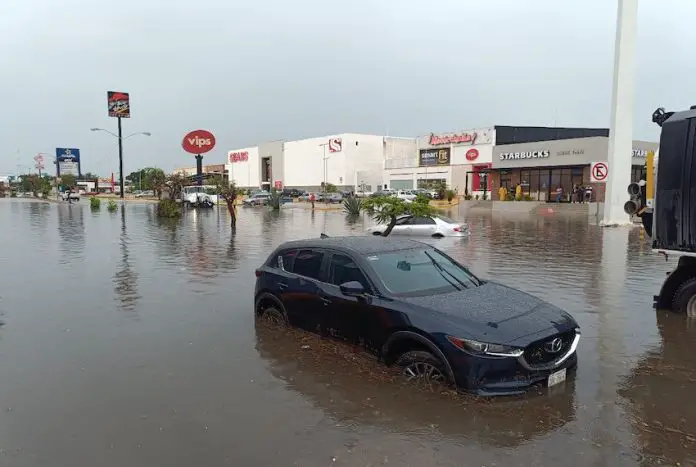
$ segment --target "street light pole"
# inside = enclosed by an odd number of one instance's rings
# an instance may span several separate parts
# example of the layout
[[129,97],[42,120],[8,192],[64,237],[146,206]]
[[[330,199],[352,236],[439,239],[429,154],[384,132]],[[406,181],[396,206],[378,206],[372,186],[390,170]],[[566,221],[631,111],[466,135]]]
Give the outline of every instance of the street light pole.
[[323,179],[324,177],[323,186],[323,191],[325,200],[326,202],[327,184],[327,161],[328,157],[326,155],[326,148],[329,144],[328,142],[326,143],[319,144],[319,146],[323,147],[323,172],[324,174]]
[[119,174],[120,194],[120,198],[124,199],[124,186],[123,163],[122,130],[121,117],[117,117],[118,125],[118,135],[119,157]]
[[125,137],[122,136],[122,132],[121,117],[118,117],[118,134],[115,134],[111,131],[100,128],[91,128],[90,131],[103,131],[117,138],[118,139],[119,153],[119,172],[120,198],[123,199],[124,197],[124,185],[123,162],[123,140],[131,137],[137,135],[151,136],[151,132],[139,132],[133,133]]

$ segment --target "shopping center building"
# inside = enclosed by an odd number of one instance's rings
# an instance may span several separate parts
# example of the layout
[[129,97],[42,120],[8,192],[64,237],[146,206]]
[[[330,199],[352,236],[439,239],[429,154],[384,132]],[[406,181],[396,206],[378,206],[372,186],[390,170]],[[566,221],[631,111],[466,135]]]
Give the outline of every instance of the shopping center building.
[[457,189],[461,193],[481,194],[485,190],[490,191],[487,179],[481,175],[491,168],[493,147],[495,143],[495,128],[489,127],[446,133],[431,133],[416,138],[412,152],[395,155],[386,154],[384,164],[384,186],[394,189],[404,189],[423,188],[442,183]]
[[310,191],[320,191],[323,183],[335,185],[339,190],[346,191],[360,190],[369,191],[377,190],[383,183],[384,162],[387,155],[398,158],[415,152],[415,138],[404,138],[348,133],[293,141],[275,141],[261,144],[257,146],[228,151],[226,167],[230,181],[240,187],[249,188],[295,188]]
[[[558,188],[562,189],[561,201],[569,201],[574,185],[593,186],[593,200],[604,201],[604,183],[591,183],[590,167],[593,162],[607,162],[609,144],[608,129],[570,129],[526,128],[518,127],[516,138],[511,134],[502,141],[515,141],[507,144],[497,144],[493,150],[493,161],[489,176],[492,187],[492,199],[498,199],[498,189],[502,186],[512,193],[519,183],[524,196],[539,201],[555,200],[555,194]],[[631,181],[639,181],[648,151],[655,151],[659,144],[643,141],[633,141]],[[575,137],[579,132],[582,137]]]

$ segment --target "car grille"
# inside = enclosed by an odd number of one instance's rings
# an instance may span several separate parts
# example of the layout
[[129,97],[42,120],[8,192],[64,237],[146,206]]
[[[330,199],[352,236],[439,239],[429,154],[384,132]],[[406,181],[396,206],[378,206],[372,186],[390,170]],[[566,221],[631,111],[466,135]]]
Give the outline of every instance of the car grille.
[[[540,341],[534,342],[525,349],[523,356],[525,360],[530,367],[545,367],[566,355],[571,347],[576,335],[575,330],[555,335]],[[555,339],[561,339],[560,343]]]

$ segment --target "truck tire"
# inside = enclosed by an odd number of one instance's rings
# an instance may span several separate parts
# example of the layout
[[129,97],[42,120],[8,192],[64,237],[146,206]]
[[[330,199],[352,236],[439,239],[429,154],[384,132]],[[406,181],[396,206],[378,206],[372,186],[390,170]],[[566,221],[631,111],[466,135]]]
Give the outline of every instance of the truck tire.
[[690,317],[696,317],[696,277],[691,277],[683,282],[677,289],[675,292],[672,303],[672,308],[674,312],[686,314]]

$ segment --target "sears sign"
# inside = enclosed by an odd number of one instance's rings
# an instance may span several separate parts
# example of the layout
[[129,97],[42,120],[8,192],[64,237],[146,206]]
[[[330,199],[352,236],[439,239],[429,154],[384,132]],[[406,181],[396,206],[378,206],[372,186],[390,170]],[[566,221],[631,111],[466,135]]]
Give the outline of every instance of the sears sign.
[[188,133],[184,138],[182,142],[182,146],[185,151],[189,153],[198,155],[206,153],[210,151],[214,148],[216,141],[214,135],[210,132],[206,130],[195,130]]

